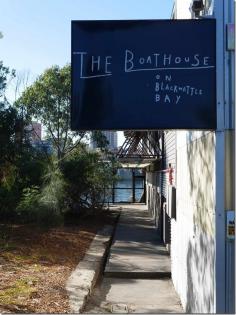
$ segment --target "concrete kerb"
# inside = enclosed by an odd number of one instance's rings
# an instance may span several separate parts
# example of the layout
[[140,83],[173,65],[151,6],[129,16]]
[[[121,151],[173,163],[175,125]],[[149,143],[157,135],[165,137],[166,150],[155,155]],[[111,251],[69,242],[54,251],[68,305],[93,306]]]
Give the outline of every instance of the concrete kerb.
[[91,244],[82,261],[78,264],[76,268],[72,273],[67,282],[66,287],[69,297],[69,301],[71,312],[76,313],[81,313],[85,306],[87,300],[92,293],[95,285],[103,269],[107,256],[108,250],[110,247],[114,233],[118,217],[120,213],[118,213],[114,226],[110,225],[106,225],[102,230],[98,232]]

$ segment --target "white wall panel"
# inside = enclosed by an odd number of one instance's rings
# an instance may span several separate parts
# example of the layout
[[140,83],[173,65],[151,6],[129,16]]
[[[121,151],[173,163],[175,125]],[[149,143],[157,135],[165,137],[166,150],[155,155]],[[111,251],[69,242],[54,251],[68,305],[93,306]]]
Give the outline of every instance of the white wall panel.
[[174,285],[181,299],[183,306],[187,312],[214,312],[214,270],[215,248],[214,240],[215,214],[215,144],[215,134],[212,132],[205,133],[180,131],[177,134],[176,196],[177,202],[177,216],[176,220],[172,219],[171,224],[171,249],[172,277]]

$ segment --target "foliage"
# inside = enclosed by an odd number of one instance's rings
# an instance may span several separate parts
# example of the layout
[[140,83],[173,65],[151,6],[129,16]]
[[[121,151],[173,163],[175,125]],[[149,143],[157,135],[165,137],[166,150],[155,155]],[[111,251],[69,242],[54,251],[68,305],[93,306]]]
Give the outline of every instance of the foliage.
[[3,62],[0,62],[0,148],[1,146],[0,155],[0,217],[4,218],[13,216],[12,209],[14,209],[17,203],[19,196],[19,190],[16,184],[18,176],[18,170],[15,163],[19,155],[19,144],[18,140],[19,122],[19,117],[17,111],[7,103],[5,96],[4,96],[7,85],[10,78],[14,77],[14,71],[10,71],[9,68],[3,66]]
[[37,215],[39,204],[39,197],[40,195],[39,188],[35,186],[32,187],[23,189],[22,197],[20,202],[17,208],[18,219],[23,223],[35,221],[37,220]]
[[[72,150],[81,140],[85,136],[85,132],[76,133],[70,131],[70,100],[71,86],[70,73],[71,69],[69,64],[63,67],[55,66],[48,69],[29,87],[23,92],[22,96],[18,99],[17,103],[18,107],[22,105],[26,106],[28,114],[34,117],[41,122],[46,127],[48,135],[47,137],[52,140],[53,144],[56,149],[58,159],[59,159]],[[72,141],[74,140],[77,135],[77,141]]]
[[45,162],[39,154],[36,155],[36,151],[25,143],[23,144],[19,143],[16,124],[18,120],[16,110],[10,107],[7,108],[2,105],[0,112],[0,147],[1,145],[0,155],[0,215],[10,213],[15,207],[23,188],[32,186],[33,185],[39,185],[42,183],[41,178],[44,172]]
[[[81,139],[85,137],[85,132],[77,133],[69,131],[70,99],[70,65],[60,68],[56,65],[45,71],[31,86],[26,89],[18,100],[15,106],[11,106],[6,100],[4,95],[8,80],[13,77],[14,73],[0,63],[0,194],[0,219],[17,221],[22,223],[35,222],[41,225],[47,226],[61,223],[64,215],[69,210],[77,213],[85,209],[97,209],[102,207],[107,197],[107,192],[114,178],[113,173],[113,164],[107,149],[108,142],[105,136],[99,131],[92,133],[93,138],[100,148],[100,152],[87,152],[85,144],[81,144]],[[32,117],[38,119],[47,128],[48,136],[53,142],[57,150],[57,160],[51,160],[38,150],[34,149],[27,139],[25,127]]]
[[20,193],[18,188],[16,184],[15,183],[16,176],[15,175],[15,169],[10,169],[11,171],[4,184],[1,183],[0,188],[0,219],[5,220],[11,220],[15,218],[15,214],[14,210],[16,207],[18,203],[20,197]]
[[60,224],[62,221],[62,213],[65,209],[63,205],[64,203],[64,182],[62,177],[58,168],[56,169],[51,166],[48,171],[44,179],[44,183],[41,187],[33,186],[24,189],[21,200],[17,208],[18,217],[20,221],[25,223],[32,222],[36,222],[44,226],[48,226]]
[[61,223],[63,218],[68,212],[75,214],[87,213],[88,210],[102,209],[107,198],[108,191],[114,179],[113,172],[113,163],[102,161],[99,153],[93,152],[88,152],[82,144],[69,155],[59,163],[55,161],[51,163],[44,178],[43,186],[39,187],[31,186],[31,188],[24,189],[21,201],[17,209],[19,216],[23,222],[37,222],[42,225],[55,225]]
[[[31,146],[25,136],[24,127],[25,123],[21,111],[20,115],[17,109],[7,102],[4,95],[9,79],[14,77],[14,71],[11,71],[0,62],[0,148],[1,146],[0,155],[0,218],[4,220],[17,220],[17,207],[21,199],[22,195],[26,194],[27,189],[32,192],[34,186],[41,186],[43,182],[42,179],[45,169],[46,162],[44,157]],[[32,199],[28,204],[34,204]]]
[[[0,103],[0,144],[1,148],[0,153],[0,170],[4,164],[7,163],[12,162],[15,158],[17,151],[17,146],[18,118],[17,113],[15,109],[11,107],[7,107],[4,103]],[[0,172],[0,177],[1,179],[2,175]]]
[[104,204],[107,194],[107,188],[112,184],[113,176],[112,165],[102,161],[98,153],[85,151],[83,148],[78,148],[65,160],[61,164],[61,169],[65,179],[66,185],[66,196],[69,208],[73,212],[77,212],[84,209],[94,209],[101,208]]
[[36,186],[42,186],[43,182],[43,176],[45,175],[47,164],[48,166],[48,161],[44,154],[39,151],[38,150],[31,147],[28,148],[21,152],[21,154],[15,163],[18,169],[19,178],[18,181],[19,184],[22,188]]
[[57,163],[53,163],[49,168],[47,173],[45,177],[45,181],[41,192],[40,199],[41,204],[46,208],[47,208],[56,213],[61,214],[66,211],[65,198],[65,182],[62,174],[60,170],[57,166]]
[[9,68],[4,66],[2,61],[0,61],[0,102],[4,100],[4,99],[1,98],[5,95],[4,94],[7,86],[8,81],[15,76],[15,72],[14,70],[10,71]]
[[107,149],[107,148],[109,144],[109,142],[104,134],[100,131],[93,131],[91,134],[92,141],[96,143],[98,148],[102,149],[101,150],[101,151],[105,151],[106,153]]
[[17,207],[21,199],[23,193],[23,196],[26,191],[37,185],[42,185],[43,179],[43,175],[45,171],[45,165],[43,161],[40,161],[33,157],[29,154],[27,155],[25,154],[16,160],[14,164],[13,163],[5,164],[4,170],[2,172],[3,175],[1,179],[0,186],[0,218],[5,220],[6,219],[10,219],[15,220],[17,217]]

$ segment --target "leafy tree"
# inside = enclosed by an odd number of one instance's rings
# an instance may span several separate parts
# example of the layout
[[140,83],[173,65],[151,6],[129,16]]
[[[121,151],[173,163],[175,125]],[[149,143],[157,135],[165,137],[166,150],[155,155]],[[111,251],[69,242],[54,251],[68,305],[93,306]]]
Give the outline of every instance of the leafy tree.
[[3,169],[6,163],[10,163],[14,160],[16,152],[16,148],[15,144],[16,140],[18,123],[18,118],[17,111],[11,107],[9,105],[6,100],[5,96],[5,92],[7,85],[8,80],[14,76],[14,71],[10,71],[9,68],[5,67],[0,60],[0,148],[1,146],[0,155],[0,182],[3,175]]
[[17,115],[16,110],[10,107],[7,108],[4,103],[0,103],[0,144],[1,148],[0,153],[0,170],[2,165],[8,162],[10,163],[14,161],[16,152],[16,147],[15,147],[18,118]]
[[[89,135],[85,132],[74,132],[70,131],[70,113],[71,91],[71,69],[70,65],[63,66],[65,67],[54,66],[48,69],[41,75],[37,78],[35,82],[24,91],[16,103],[19,106],[25,106],[27,114],[42,122],[42,124],[46,127],[47,135],[47,139],[51,140],[57,152],[57,157],[59,160],[76,148],[83,138]],[[97,143],[99,148],[105,151],[107,147],[108,143],[105,136],[99,131],[91,132],[91,136]]]
[[[49,224],[61,219],[66,210],[96,209],[102,207],[107,195],[107,191],[113,181],[113,165],[107,147],[108,142],[105,136],[98,130],[91,135],[101,149],[101,153],[87,151],[85,144],[81,143],[81,139],[85,137],[85,132],[77,133],[70,131],[70,65],[60,68],[56,65],[45,71],[31,86],[27,87],[18,100],[15,107],[11,106],[5,99],[5,90],[10,79],[15,74],[0,62],[0,143],[1,147],[0,154],[0,217],[17,219],[23,222],[43,222]],[[51,162],[28,144],[24,132],[24,126],[29,124],[32,117],[41,121],[47,130],[48,136],[53,142],[57,152],[57,160]],[[21,77],[16,82],[22,82]]]
[[58,159],[60,159],[73,150],[85,135],[85,132],[70,132],[70,112],[71,86],[70,73],[71,69],[69,64],[63,67],[55,66],[48,69],[41,75],[38,78],[32,85],[25,90],[17,102],[18,106],[22,105],[26,106],[28,114],[29,114],[39,120],[46,127],[47,133],[47,137],[51,139],[56,150]]
[[9,82],[15,75],[15,71],[11,71],[0,62],[0,217],[7,218],[14,217],[17,204],[25,187],[29,187],[33,185],[40,185],[45,166],[42,157],[37,154],[29,144],[24,136],[24,132],[23,128],[24,124],[24,119],[17,109],[10,104],[6,99],[5,94],[6,89]]
[[19,129],[19,123],[21,120],[18,115],[17,111],[13,107],[5,105],[1,102],[0,107],[0,185],[0,217],[5,219],[14,218],[16,214],[16,208],[21,196],[22,192],[26,187],[30,187],[34,185],[41,185],[45,167],[45,163],[40,155],[33,150],[26,142],[21,143],[21,133]]

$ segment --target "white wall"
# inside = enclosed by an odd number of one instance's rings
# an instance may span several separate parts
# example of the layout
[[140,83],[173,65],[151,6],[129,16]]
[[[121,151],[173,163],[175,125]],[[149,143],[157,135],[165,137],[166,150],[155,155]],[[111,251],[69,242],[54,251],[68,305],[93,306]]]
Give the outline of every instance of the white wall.
[[[171,220],[171,250],[172,278],[175,288],[179,295],[184,308],[189,313],[213,313],[215,310],[215,248],[215,143],[215,134],[212,132],[200,132],[177,131],[177,138],[176,191],[177,211],[177,218]],[[191,14],[190,9],[191,0],[175,0],[175,19],[191,19]]]
[[160,215],[161,207],[160,178],[160,173],[154,172],[147,172],[146,175],[146,202],[150,213],[153,218],[155,223],[157,227],[160,227]]
[[214,270],[215,248],[214,240],[215,218],[215,136],[214,132],[197,132],[177,131],[177,155],[176,182],[177,218],[171,220],[171,249],[172,277],[175,288],[181,299],[184,309],[188,312],[206,313],[214,312]]

